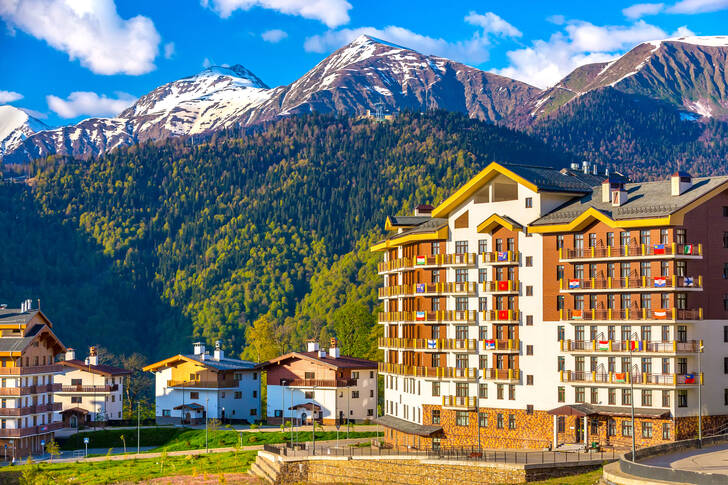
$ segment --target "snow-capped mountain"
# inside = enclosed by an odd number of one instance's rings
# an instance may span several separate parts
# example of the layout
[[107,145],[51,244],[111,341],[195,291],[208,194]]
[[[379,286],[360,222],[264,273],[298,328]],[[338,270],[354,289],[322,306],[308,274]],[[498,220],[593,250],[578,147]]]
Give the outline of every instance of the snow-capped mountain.
[[362,36],[332,54],[292,84],[271,89],[243,66],[211,67],[198,74],[165,84],[150,92],[114,118],[92,118],[71,126],[46,131],[30,137],[13,150],[7,150],[4,162],[20,162],[56,153],[84,156],[95,155],[116,147],[152,139],[161,139],[171,136],[207,133],[215,130],[252,125],[280,117],[312,112],[340,112],[355,115],[363,114],[379,105],[388,110],[439,108],[462,112],[487,121],[497,121],[511,113],[516,107],[538,94],[540,90],[524,83],[482,71],[439,57],[423,55],[415,51],[367,36]]
[[561,107],[575,99],[597,89],[608,88],[669,104],[682,111],[692,112],[702,117],[728,118],[728,36],[684,37],[641,43],[624,55],[610,62],[591,64],[579,67],[553,87],[543,92],[520,110],[518,114],[538,118],[555,112]]
[[16,148],[26,139],[35,133],[49,128],[46,124],[25,112],[21,109],[8,105],[0,106],[0,157],[6,152],[10,152]]

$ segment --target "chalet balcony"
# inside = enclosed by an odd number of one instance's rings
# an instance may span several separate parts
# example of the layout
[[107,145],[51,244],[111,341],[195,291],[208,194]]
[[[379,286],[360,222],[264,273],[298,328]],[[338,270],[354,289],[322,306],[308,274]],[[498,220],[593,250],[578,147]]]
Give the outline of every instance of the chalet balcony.
[[52,432],[63,428],[64,424],[60,422],[49,423],[49,424],[33,426],[23,428],[11,429],[7,428],[5,429],[0,429],[0,438],[19,438]]
[[480,340],[480,348],[483,350],[490,350],[503,352],[510,353],[515,353],[519,352],[520,348],[520,341],[517,339],[493,339],[489,340],[488,339],[484,340]]
[[632,353],[678,354],[699,352],[702,341],[693,340],[684,342],[674,341],[659,342],[643,341],[623,341],[601,340],[586,340],[582,341],[568,340],[560,340],[561,352],[586,353],[600,353],[629,354],[631,349]]
[[378,338],[378,346],[381,348],[393,348],[407,350],[413,350],[434,351],[436,352],[449,350],[456,351],[466,351],[470,352],[477,351],[478,348],[476,339],[419,339],[397,338]]
[[23,375],[46,374],[62,373],[63,369],[63,366],[56,364],[50,365],[31,366],[23,367],[0,367],[0,376],[14,376]]
[[0,387],[0,396],[16,396],[27,395],[51,392],[58,392],[61,388],[61,384],[48,384],[46,385],[36,385],[20,387]]
[[496,251],[492,252],[480,253],[480,259],[483,264],[494,265],[518,265],[520,261],[520,252],[516,251]]
[[668,243],[664,244],[639,245],[629,246],[601,247],[595,247],[579,249],[559,249],[559,260],[562,262],[570,262],[604,260],[622,260],[627,259],[631,260],[652,259],[702,259],[702,244],[687,244]]
[[399,285],[379,288],[378,293],[380,299],[405,296],[421,296],[444,295],[475,295],[477,287],[475,282],[441,282],[439,283],[419,283],[408,285]]
[[384,274],[398,271],[411,270],[419,268],[425,269],[441,267],[450,267],[475,266],[477,259],[476,253],[448,253],[443,254],[400,258],[389,261],[380,262],[378,265],[378,274]]
[[420,311],[398,312],[379,312],[378,317],[379,323],[404,323],[408,324],[419,323],[427,324],[428,323],[436,323],[438,324],[451,322],[456,323],[477,324],[477,311],[448,311]]
[[59,392],[64,393],[106,393],[118,391],[119,387],[117,383],[112,385],[66,385],[62,386]]
[[560,291],[564,293],[580,293],[623,292],[627,290],[634,292],[686,291],[702,291],[703,287],[702,276],[692,277],[673,276],[664,277],[607,278],[603,279],[592,278],[588,279],[560,279]]
[[359,379],[344,379],[330,380],[308,379],[295,379],[286,384],[291,387],[324,388],[354,387],[356,387]]
[[623,321],[627,322],[631,321],[660,322],[694,321],[703,319],[703,313],[702,308],[694,309],[679,309],[675,308],[665,309],[656,309],[637,308],[633,309],[606,309],[576,310],[570,309],[564,310],[560,310],[560,320],[565,321],[578,322],[582,321],[603,322]]
[[703,375],[698,373],[680,374],[629,373],[603,372],[568,371],[560,371],[560,382],[595,384],[607,384],[624,385],[632,383],[636,385],[651,386],[669,386],[669,387],[681,385],[703,385]]
[[448,409],[469,410],[473,410],[477,409],[477,405],[478,401],[477,397],[473,396],[454,396],[448,395],[443,397],[442,407]]
[[518,280],[503,280],[501,281],[486,281],[482,283],[482,291],[486,293],[503,294],[518,294],[520,286]]
[[40,404],[31,406],[16,408],[0,408],[0,417],[9,417],[22,416],[53,411],[60,411],[62,408],[62,403],[50,403],[46,404]]
[[432,367],[414,366],[408,366],[403,364],[385,363],[378,363],[379,372],[384,373],[415,377],[422,377],[438,379],[448,379],[457,380],[476,381],[477,368]]
[[521,316],[520,311],[516,310],[490,310],[488,311],[481,311],[481,317],[482,321],[487,322],[509,324],[515,324],[519,322]]

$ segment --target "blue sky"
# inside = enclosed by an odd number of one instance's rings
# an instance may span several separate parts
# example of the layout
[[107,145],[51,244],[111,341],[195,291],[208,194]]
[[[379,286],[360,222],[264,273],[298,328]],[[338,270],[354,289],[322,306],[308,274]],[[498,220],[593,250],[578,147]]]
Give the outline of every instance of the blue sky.
[[237,0],[0,0],[0,102],[30,110],[51,125],[69,124],[89,116],[112,116],[139,97],[164,83],[195,73],[210,64],[243,64],[271,87],[289,83],[304,74],[326,55],[364,32],[428,53],[440,55],[544,87],[554,83],[578,65],[614,58],[642,41],[682,35],[728,35],[728,0],[667,0],[663,3],[556,1],[465,1]]

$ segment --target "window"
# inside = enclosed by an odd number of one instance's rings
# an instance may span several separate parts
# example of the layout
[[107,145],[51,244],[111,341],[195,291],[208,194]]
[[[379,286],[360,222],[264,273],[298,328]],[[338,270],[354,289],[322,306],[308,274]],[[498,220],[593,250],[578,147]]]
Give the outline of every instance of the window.
[[666,261],[664,261],[660,263],[660,276],[665,277],[669,276],[669,267],[670,263]]
[[652,438],[653,426],[651,422],[643,422],[641,423],[642,431],[642,438]]
[[526,378],[526,385],[533,385],[534,381],[534,379],[533,375],[527,375]]
[[359,371],[352,371],[351,376],[352,379],[359,379]]
[[190,399],[199,399],[199,392],[190,392]]
[[516,389],[515,385],[510,385],[509,384],[508,389],[509,400],[514,400],[516,399],[515,394],[515,389]]
[[676,301],[676,308],[681,309],[686,309],[687,307],[687,294],[683,293],[678,293],[675,295]]
[[595,233],[591,233],[588,235],[589,247],[592,248],[596,247],[597,239],[597,237]]
[[501,399],[500,400],[504,399],[504,385],[502,384],[497,384],[497,399]]
[[478,397],[480,398],[487,399],[488,395],[488,388],[486,383],[480,383],[479,386],[478,393]]
[[435,242],[434,242],[432,243],[431,244],[431,254],[435,255],[440,254],[440,244]]
[[468,338],[468,327],[463,325],[458,325],[455,327],[456,331],[456,339],[463,340]]
[[464,268],[457,268],[455,271],[455,281],[458,282],[467,282],[468,280],[468,270]]
[[640,262],[640,276],[647,277],[649,278],[651,275],[651,265],[649,261],[644,261]]
[[479,412],[478,415],[478,426],[481,428],[487,428],[488,426],[488,414],[485,412]]
[[315,378],[315,373],[313,372],[305,372],[304,375],[305,379],[308,380],[314,380]]
[[557,389],[557,401],[561,403],[565,402],[565,387],[559,386]]
[[435,397],[440,396],[440,382],[438,381],[433,381],[432,384],[432,396]]
[[724,357],[724,374],[728,374],[728,357]]
[[431,420],[432,418],[432,424],[440,424],[440,410],[438,409],[433,409],[432,411],[432,415]]
[[724,326],[723,329],[724,329],[723,331],[724,343],[727,343],[728,341],[728,326]]
[[607,362],[607,366],[608,372],[616,372],[616,358],[612,356],[609,356]]
[[527,345],[526,348],[526,355],[533,355],[533,345]]
[[507,241],[507,250],[512,252],[515,251],[515,242],[514,238],[507,238],[506,243]]
[[525,261],[525,266],[528,267],[532,267],[533,265],[533,257],[531,256],[526,256]]
[[251,408],[250,411],[250,416],[257,416],[257,408]]
[[630,233],[627,231],[622,231],[624,232],[620,232],[620,242],[621,246],[626,247],[630,246]]
[[533,199],[530,197],[526,197],[525,200],[525,208],[532,208],[533,206]]
[[532,326],[533,324],[533,316],[531,315],[527,315],[526,318],[526,326]]
[[687,390],[683,389],[679,389],[677,392],[678,403],[678,407],[685,408],[683,407],[688,407],[688,401]]
[[678,342],[687,342],[687,326],[685,325],[678,325],[677,327],[676,338]]
[[564,279],[564,266],[562,265],[557,265],[556,268],[556,276],[557,280],[561,280]]
[[497,416],[497,428],[499,429],[503,429],[504,425],[503,420],[503,415],[500,413],[498,413]]
[[468,241],[456,241],[455,244],[455,253],[460,254],[464,254],[468,252]]
[[574,249],[578,250],[582,250],[584,247],[584,238],[583,234],[574,234],[573,239]]
[[607,435],[610,436],[616,436],[616,421],[613,419],[609,419],[607,425]]
[[582,264],[575,264],[574,267],[574,278],[577,279],[584,279],[584,265]]
[[482,369],[487,369],[488,367],[488,356],[486,355],[480,355],[479,358],[479,368]]
[[615,276],[615,264],[613,263],[608,263],[607,266],[607,277],[612,278],[616,277]]
[[257,372],[254,372],[252,375],[252,379],[255,380],[257,380],[258,376]]
[[466,297],[457,297],[456,300],[456,311],[467,311],[468,309],[468,298]]
[[728,206],[723,206],[723,215],[724,217],[728,217]]
[[354,399],[358,399],[359,397],[359,392],[358,390],[356,391],[352,391],[351,394],[351,398]]
[[631,421],[627,420],[623,420],[625,421],[622,421],[622,436],[625,437],[631,437],[632,435],[632,426]]
[[557,310],[563,310],[565,305],[565,296],[563,295],[558,295],[557,298]]
[[662,426],[662,439],[665,440],[669,440],[670,438],[670,424],[668,423],[663,423]]
[[368,409],[367,412],[367,416],[374,416],[374,410],[372,409]]
[[590,393],[590,402],[593,404],[597,404],[599,403],[598,396],[598,389],[596,388],[591,388]]
[[675,229],[675,243],[680,244],[686,244],[687,240],[686,231],[687,230],[678,228],[679,229]]
[[456,354],[456,368],[463,369],[467,368],[468,366],[468,355],[463,353],[458,353],[460,354]]
[[643,389],[645,390],[642,390],[642,406],[652,406],[652,390],[647,389]]
[[440,282],[440,271],[438,270],[432,270],[431,279],[432,283],[436,283]]
[[526,288],[526,296],[533,296],[533,286],[529,285],[527,285]]
[[565,369],[565,357],[563,356],[558,356],[557,359],[557,371],[564,371]]
[[439,311],[440,309],[440,300],[438,297],[434,297],[430,299],[431,307],[431,311]]
[[606,245],[609,247],[614,247],[614,233],[612,232],[607,232],[606,235]]
[[685,261],[677,261],[675,264],[675,275],[683,277],[687,275],[687,262]]
[[669,239],[669,230],[667,229],[660,229],[660,243],[663,244],[667,244],[670,242]]
[[648,230],[641,230],[640,233],[640,242],[642,245],[649,246],[650,244],[650,231]]
[[77,403],[75,404],[82,403],[82,397],[80,396],[71,396],[71,403]]
[[468,426],[469,424],[469,415],[468,411],[456,411],[456,425],[459,426]]
[[728,248],[728,232],[723,232],[723,246],[724,248]]
[[612,388],[608,388],[608,404],[611,405],[616,405],[617,400],[616,399],[616,389]]
[[670,391],[664,390],[662,392],[662,407],[670,407],[671,405]]
[[585,388],[583,387],[576,387],[575,390],[575,402],[578,403],[584,403],[585,401]]
[[725,388],[724,391],[724,405],[728,406],[728,388]]
[[516,422],[515,415],[513,414],[509,414],[508,423],[508,428],[512,430],[515,429],[516,429]]
[[71,381],[71,385],[74,386],[81,386],[82,384],[82,379],[72,379]]
[[564,236],[561,234],[560,234],[556,236],[556,249],[559,250],[563,248],[564,246]]
[[488,279],[488,269],[486,268],[479,268],[478,273],[478,282],[481,283],[486,282]]
[[626,262],[620,264],[620,277],[623,278],[629,278],[631,269],[630,264],[631,263]]
[[622,405],[631,405],[631,400],[632,398],[630,389],[622,389]]
[[305,391],[304,395],[306,399],[314,399],[314,391]]
[[487,253],[488,251],[488,241],[484,239],[482,239],[478,241],[478,252],[481,253]]
[[560,433],[564,433],[565,431],[565,417],[563,416],[558,416],[557,423],[557,432]]
[[560,341],[565,340],[565,327],[563,326],[557,326],[557,341]]
[[534,407],[533,405],[529,404],[526,407],[526,411],[527,415],[533,415]]

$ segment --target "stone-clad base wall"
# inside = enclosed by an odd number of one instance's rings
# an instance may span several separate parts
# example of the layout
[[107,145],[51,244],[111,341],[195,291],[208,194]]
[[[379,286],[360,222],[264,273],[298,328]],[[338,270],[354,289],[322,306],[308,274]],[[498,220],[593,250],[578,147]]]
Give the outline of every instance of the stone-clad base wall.
[[[698,419],[697,415],[692,417],[688,417],[676,418],[675,423],[675,430],[676,440],[694,439],[698,437]],[[728,415],[715,415],[711,416],[703,416],[702,421],[702,429],[704,433],[723,426],[728,426]]]

